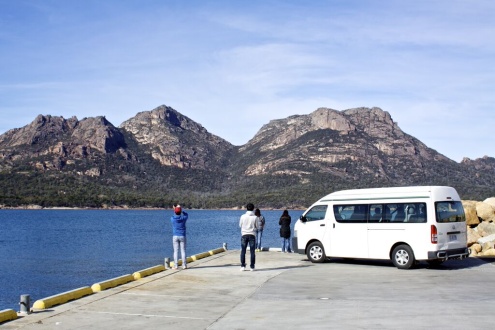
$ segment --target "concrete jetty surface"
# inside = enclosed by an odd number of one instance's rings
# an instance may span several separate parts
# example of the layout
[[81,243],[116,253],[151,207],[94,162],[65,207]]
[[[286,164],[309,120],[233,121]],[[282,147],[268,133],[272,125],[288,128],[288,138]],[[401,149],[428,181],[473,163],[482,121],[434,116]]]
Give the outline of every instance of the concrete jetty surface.
[[460,261],[448,261],[436,268],[429,268],[426,263],[410,270],[397,270],[390,262],[337,259],[321,264],[311,264],[304,255],[275,252],[257,252],[256,271],[240,271],[239,250],[230,250],[189,264],[190,269],[168,270],[60,305],[36,312],[2,324],[0,329],[264,329],[491,329],[495,323],[495,259],[478,259],[470,258]]

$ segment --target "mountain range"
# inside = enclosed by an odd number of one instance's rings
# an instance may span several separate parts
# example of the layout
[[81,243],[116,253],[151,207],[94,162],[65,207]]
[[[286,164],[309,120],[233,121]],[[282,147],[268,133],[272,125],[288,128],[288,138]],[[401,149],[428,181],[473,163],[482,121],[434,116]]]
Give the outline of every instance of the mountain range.
[[178,202],[189,208],[238,208],[250,201],[263,208],[293,208],[306,207],[323,195],[339,189],[410,185],[447,185],[455,187],[464,199],[482,199],[495,195],[495,158],[485,156],[475,160],[466,158],[458,163],[433,150],[417,139],[403,132],[387,111],[377,108],[358,108],[339,111],[322,107],[307,115],[296,115],[268,122],[245,145],[235,146],[223,139],[208,132],[204,127],[170,107],[163,105],[149,111],[141,112],[116,127],[103,116],[82,119],[40,115],[24,127],[10,130],[0,136],[0,207],[13,207],[36,205],[44,207],[168,207]]

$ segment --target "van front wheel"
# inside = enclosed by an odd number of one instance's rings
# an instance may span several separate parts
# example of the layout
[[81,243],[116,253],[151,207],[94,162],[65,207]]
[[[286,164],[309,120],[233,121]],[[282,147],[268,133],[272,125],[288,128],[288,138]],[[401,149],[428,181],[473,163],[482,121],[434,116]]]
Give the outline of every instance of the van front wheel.
[[307,252],[307,256],[310,261],[314,263],[320,263],[324,262],[326,258],[323,246],[320,242],[312,242],[308,247]]
[[395,266],[400,269],[408,269],[412,267],[414,265],[415,261],[414,255],[412,249],[407,245],[399,245],[393,250],[392,255],[392,261]]

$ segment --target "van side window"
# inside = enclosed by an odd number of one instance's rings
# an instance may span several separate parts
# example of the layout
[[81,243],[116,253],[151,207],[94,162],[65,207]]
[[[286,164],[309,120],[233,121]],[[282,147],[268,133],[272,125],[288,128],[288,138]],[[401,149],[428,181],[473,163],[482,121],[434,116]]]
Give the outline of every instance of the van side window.
[[357,204],[353,205],[334,205],[333,209],[334,211],[335,218],[337,222],[350,223],[363,223],[367,222],[368,210],[369,205],[363,204]]
[[395,222],[405,222],[405,214],[404,205],[402,204],[397,204],[393,217],[392,221]]
[[390,211],[390,217],[389,222],[426,222],[426,203],[398,203],[396,204],[386,204]]
[[381,221],[383,217],[382,212],[383,205],[379,204],[373,204],[370,206],[369,213],[369,222],[379,222]]
[[323,220],[325,217],[327,209],[327,205],[316,205],[308,211],[305,215],[306,220],[308,221],[312,221]]
[[[336,216],[337,221],[342,220],[346,222],[366,222],[366,217],[369,223],[381,223],[398,222],[405,223],[409,222],[414,223],[422,223],[426,222],[426,203],[387,203],[385,204],[353,205],[349,205],[334,207],[334,211]],[[367,215],[362,215],[363,210],[366,210]],[[342,215],[340,220],[337,215]]]

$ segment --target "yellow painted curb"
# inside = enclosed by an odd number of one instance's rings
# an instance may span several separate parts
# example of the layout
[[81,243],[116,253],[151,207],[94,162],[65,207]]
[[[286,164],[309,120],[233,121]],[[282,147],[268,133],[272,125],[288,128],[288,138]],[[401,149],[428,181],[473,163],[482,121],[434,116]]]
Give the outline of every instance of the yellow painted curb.
[[[188,263],[192,263],[194,261],[192,257],[190,256],[191,257],[187,257],[186,259]],[[181,266],[182,264],[182,259],[179,259],[178,262],[178,266]],[[170,262],[170,266],[173,267],[174,267],[174,262],[172,262],[174,261]]]
[[209,254],[212,255],[224,252],[227,251],[222,247],[220,248],[219,248],[212,250],[208,251]]
[[88,287],[81,287],[81,288],[69,291],[59,294],[38,300],[33,304],[33,309],[44,309],[70,301],[76,299],[92,294],[94,292]]
[[199,254],[198,254],[191,257],[193,261],[194,261],[210,256],[209,252],[204,252]]
[[132,275],[128,274],[122,276],[107,280],[102,282],[96,283],[91,286],[91,288],[93,292],[97,292],[105,290],[109,288],[113,288],[113,287],[127,283],[131,281],[134,281],[134,277]]
[[164,265],[158,265],[153,267],[152,267],[139,271],[133,273],[132,275],[135,281],[146,276],[148,276],[165,270],[165,269]]
[[13,320],[17,318],[17,314],[14,310],[10,309],[0,310],[0,323],[2,323],[6,321]]
[[[201,253],[188,257],[187,256],[187,260],[188,264],[190,262],[196,261],[209,256],[226,251],[223,247]],[[178,263],[178,267],[182,265],[182,261],[183,260],[179,259]],[[170,262],[170,266],[173,267],[174,267],[174,262]]]

